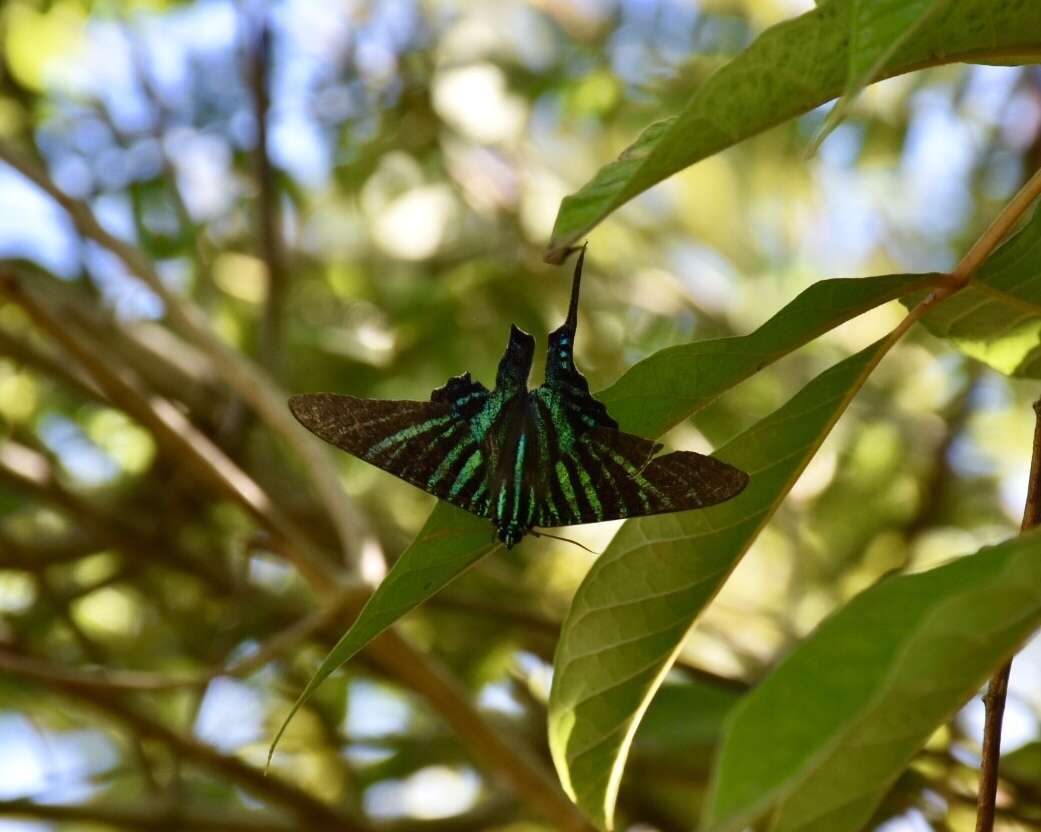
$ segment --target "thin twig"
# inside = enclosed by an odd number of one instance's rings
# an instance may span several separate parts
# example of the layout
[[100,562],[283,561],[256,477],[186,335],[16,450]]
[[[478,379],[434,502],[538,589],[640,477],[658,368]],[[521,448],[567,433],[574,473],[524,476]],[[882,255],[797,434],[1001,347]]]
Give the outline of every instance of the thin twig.
[[1016,224],[1036,198],[1041,194],[1041,169],[1038,169],[1005,206],[958,264],[951,275],[967,281],[989,256]]
[[69,353],[107,396],[131,416],[150,429],[158,442],[171,450],[176,458],[189,460],[200,475],[240,502],[273,533],[291,543],[295,565],[314,582],[325,583],[335,579],[326,561],[316,553],[304,534],[270,499],[260,486],[204,435],[169,401],[139,389],[134,379],[110,366],[85,345],[69,321],[60,322],[57,316],[14,277],[0,273],[0,291],[23,308],[33,321]]
[[259,247],[267,270],[267,292],[260,330],[258,356],[262,364],[277,378],[282,338],[283,310],[287,287],[287,276],[282,241],[276,172],[270,160],[268,122],[270,105],[269,82],[272,49],[271,44],[272,37],[270,25],[266,19],[259,22],[258,30],[248,45],[249,79],[253,101],[253,110],[256,132],[255,162],[257,186],[257,230]]
[[576,832],[591,832],[592,828],[576,807],[564,797],[555,779],[524,745],[501,729],[493,730],[480,714],[452,677],[437,665],[417,652],[393,630],[389,630],[370,643],[367,654],[377,666],[406,682],[410,687],[421,692],[442,716],[480,757],[484,759],[516,793],[522,796],[554,823],[554,828]]
[[0,569],[17,569],[31,572],[43,570],[53,566],[73,563],[85,557],[102,551],[105,547],[104,539],[96,536],[88,536],[77,531],[68,535],[40,541],[36,540],[31,543],[16,538],[0,530]]
[[[144,534],[119,515],[108,512],[65,487],[55,474],[48,459],[36,450],[9,440],[0,444],[0,481],[5,481],[16,488],[56,507],[76,521],[90,537],[100,544],[91,551],[96,552],[108,544],[121,551],[129,558],[140,557],[142,552],[161,554],[171,566],[201,578],[221,589],[227,588],[227,579],[213,563],[191,558],[165,540]],[[17,542],[12,550],[3,554],[20,557]],[[26,568],[18,563],[18,568]]]
[[195,809],[183,808],[172,802],[161,802],[131,806],[63,805],[21,800],[0,800],[0,816],[29,818],[60,823],[101,825],[140,832],[180,832],[187,829],[196,832],[293,832],[298,827],[285,821],[279,822],[262,812],[202,813]]
[[[24,799],[0,800],[0,817],[21,817],[74,825],[79,829],[85,824],[100,824],[134,832],[271,832],[301,832],[301,825],[271,817],[269,812],[250,811],[206,812],[194,807],[182,807],[173,799],[159,798],[149,802],[126,805],[110,805],[95,803],[72,805],[41,803]],[[382,832],[479,832],[494,827],[516,807],[507,799],[492,797],[484,800],[476,807],[462,814],[441,818],[428,819],[411,817],[401,821],[382,822],[372,829]],[[325,828],[308,827],[308,832],[326,832]]]
[[49,687],[67,696],[75,698],[106,714],[138,735],[155,740],[173,750],[186,761],[227,778],[265,802],[282,807],[296,816],[304,829],[350,832],[365,828],[342,812],[293,784],[278,777],[269,776],[235,756],[224,754],[197,740],[184,736],[133,706],[125,696],[115,696],[112,692],[50,680]]
[[[994,824],[1000,757],[1001,732],[1012,662],[1011,658],[991,678],[984,699],[986,711],[977,802],[976,832],[991,832]],[[1035,426],[1027,496],[1020,529],[1025,531],[1036,526],[1041,518],[1041,398],[1032,405],[1035,412]]]
[[150,672],[115,670],[84,671],[63,666],[7,649],[0,642],[0,670],[26,677],[84,688],[112,691],[156,691],[205,686],[216,677],[245,677],[327,628],[342,615],[349,604],[360,604],[359,593],[344,592],[340,597],[321,609],[299,620],[272,637],[253,653],[225,667],[217,667],[195,674],[178,677]]
[[[500,730],[490,725],[470,702],[468,696],[436,662],[418,652],[394,633],[389,633],[367,646],[366,654],[373,662],[424,696],[469,745],[474,748],[513,790],[553,820],[558,829],[586,830],[590,828],[574,806],[568,801],[541,762],[521,748],[521,743],[505,738]],[[128,412],[148,426],[163,431],[164,427],[138,400],[141,395],[109,368],[88,366],[92,358],[77,348],[77,356],[102,388],[117,402],[127,402]],[[327,595],[337,587],[305,567],[301,570],[318,592]],[[74,685],[83,679],[55,679],[52,683]],[[179,443],[184,442],[184,433],[178,429],[171,438]],[[153,680],[123,679],[136,684]],[[356,602],[351,612],[355,614],[361,605]],[[88,689],[98,691],[100,685],[92,684]],[[194,453],[189,444],[184,451]]]
[[0,329],[0,354],[55,380],[66,387],[69,391],[84,399],[107,403],[105,397],[90,380],[55,357],[48,354]]
[[355,568],[359,567],[362,554],[373,558],[378,550],[374,547],[364,519],[342,489],[335,469],[325,451],[295,420],[286,406],[287,396],[258,368],[247,359],[230,348],[213,333],[203,313],[188,300],[174,292],[161,278],[148,259],[136,248],[114,236],[101,226],[88,205],[64,193],[39,165],[27,159],[4,142],[0,142],[0,159],[42,189],[65,210],[80,233],[114,254],[163,301],[167,316],[173,325],[209,355],[222,379],[298,454],[337,531],[345,554]]
[[[10,271],[30,284],[35,292],[54,307],[59,305],[74,318],[75,322],[137,374],[153,389],[186,405],[193,414],[200,414],[208,422],[215,422],[216,407],[222,399],[223,385],[216,379],[212,363],[206,355],[168,329],[155,322],[139,322],[132,324],[118,320],[112,312],[101,307],[83,286],[66,282],[33,265],[11,260],[0,260],[0,271]],[[41,361],[35,361],[41,371],[62,380],[72,371],[52,358],[53,369],[46,361],[50,353],[44,353]],[[26,351],[12,336],[0,329],[0,354],[11,348],[16,356]],[[28,364],[35,358],[31,353],[25,356]]]

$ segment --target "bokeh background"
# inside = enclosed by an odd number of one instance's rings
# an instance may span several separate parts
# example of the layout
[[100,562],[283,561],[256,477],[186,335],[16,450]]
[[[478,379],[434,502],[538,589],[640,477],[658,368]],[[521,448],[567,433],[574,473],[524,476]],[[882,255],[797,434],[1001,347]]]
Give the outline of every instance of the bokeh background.
[[[260,364],[281,389],[418,399],[463,369],[490,383],[511,321],[541,337],[563,319],[571,271],[540,260],[559,202],[766,27],[811,7],[811,0],[610,0],[163,2],[5,0],[0,6],[0,143],[95,215],[104,230],[144,251],[167,287],[194,303],[223,342]],[[554,829],[481,749],[466,724],[501,734],[548,772],[544,716],[556,629],[592,555],[546,538],[492,556],[400,625],[400,638],[453,692],[446,701],[389,659],[364,655],[327,683],[289,728],[267,781],[258,778],[273,730],[350,615],[327,613],[276,537],[237,503],[199,480],[140,423],[112,404],[18,303],[0,305],[0,831],[136,829]],[[707,160],[640,197],[592,233],[577,353],[595,391],[642,357],[671,344],[749,332],[810,283],[829,277],[947,269],[1041,160],[1041,73],[1036,69],[951,66],[894,79],[869,88],[815,157],[806,152],[826,113],[821,109]],[[1037,384],[1007,380],[917,329],[881,366],[700,624],[640,733],[619,801],[622,827],[689,830],[696,817],[720,720],[737,697],[827,613],[889,571],[919,570],[1014,534],[1022,510]],[[346,568],[301,460],[219,378],[205,349],[168,325],[164,302],[26,176],[0,160],[0,268],[42,293],[56,322],[70,321],[96,359],[174,403],[314,541],[332,572],[371,583],[408,543],[433,505],[429,496],[341,454],[333,464],[354,505],[362,556]],[[886,332],[903,314],[895,303],[854,321],[751,379],[668,436],[677,447],[708,450],[775,409],[822,369]],[[976,701],[934,738],[887,800],[873,825],[888,831],[970,828],[982,708]],[[1041,828],[1041,641],[1016,660],[1004,730],[1010,782],[1000,815],[1009,828]],[[574,538],[599,551],[615,529],[606,523],[574,530]]]

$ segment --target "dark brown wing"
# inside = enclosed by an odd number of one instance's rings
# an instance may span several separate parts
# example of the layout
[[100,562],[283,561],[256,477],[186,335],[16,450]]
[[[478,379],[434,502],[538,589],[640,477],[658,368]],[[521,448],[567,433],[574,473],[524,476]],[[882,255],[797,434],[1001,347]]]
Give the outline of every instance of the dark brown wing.
[[539,490],[540,502],[535,521],[537,526],[552,527],[642,516],[707,507],[732,498],[742,491],[748,482],[747,474],[715,458],[692,452],[678,451],[658,457],[653,456],[663,447],[658,443],[605,427],[595,427],[580,436],[572,447],[543,469]]
[[300,423],[324,440],[436,496],[482,517],[489,517],[484,454],[472,435],[468,421],[458,414],[451,397],[434,392],[436,400],[430,402],[364,399],[334,394],[307,394],[290,397],[289,407]]

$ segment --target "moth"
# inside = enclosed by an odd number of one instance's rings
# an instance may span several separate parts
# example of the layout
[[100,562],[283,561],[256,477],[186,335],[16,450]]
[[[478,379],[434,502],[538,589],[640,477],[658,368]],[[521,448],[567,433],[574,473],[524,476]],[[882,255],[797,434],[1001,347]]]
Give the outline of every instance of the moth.
[[549,335],[544,384],[530,391],[527,386],[535,349],[535,338],[512,324],[506,350],[498,366],[495,388],[490,390],[465,372],[433,391],[429,401],[376,400],[326,393],[291,396],[288,406],[301,424],[324,440],[452,504],[491,521],[499,539],[509,550],[532,530],[702,508],[731,499],[748,483],[748,474],[713,457],[683,450],[657,456],[662,444],[620,431],[604,405],[590,394],[588,383],[573,361],[584,251],[583,247],[576,262],[567,320]]

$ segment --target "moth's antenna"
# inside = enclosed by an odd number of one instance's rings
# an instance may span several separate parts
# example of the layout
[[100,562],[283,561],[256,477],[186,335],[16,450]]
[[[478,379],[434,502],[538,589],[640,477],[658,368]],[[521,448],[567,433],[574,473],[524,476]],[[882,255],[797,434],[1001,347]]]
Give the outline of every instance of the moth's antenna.
[[580,286],[585,254],[588,242],[581,247],[575,268],[569,308],[567,318],[565,322],[564,327],[574,333],[577,327],[577,320]]
[[602,552],[597,552],[574,540],[564,537],[558,536],[543,532],[538,532],[531,530],[528,532],[535,537],[545,537],[573,544],[596,556],[600,556]]

